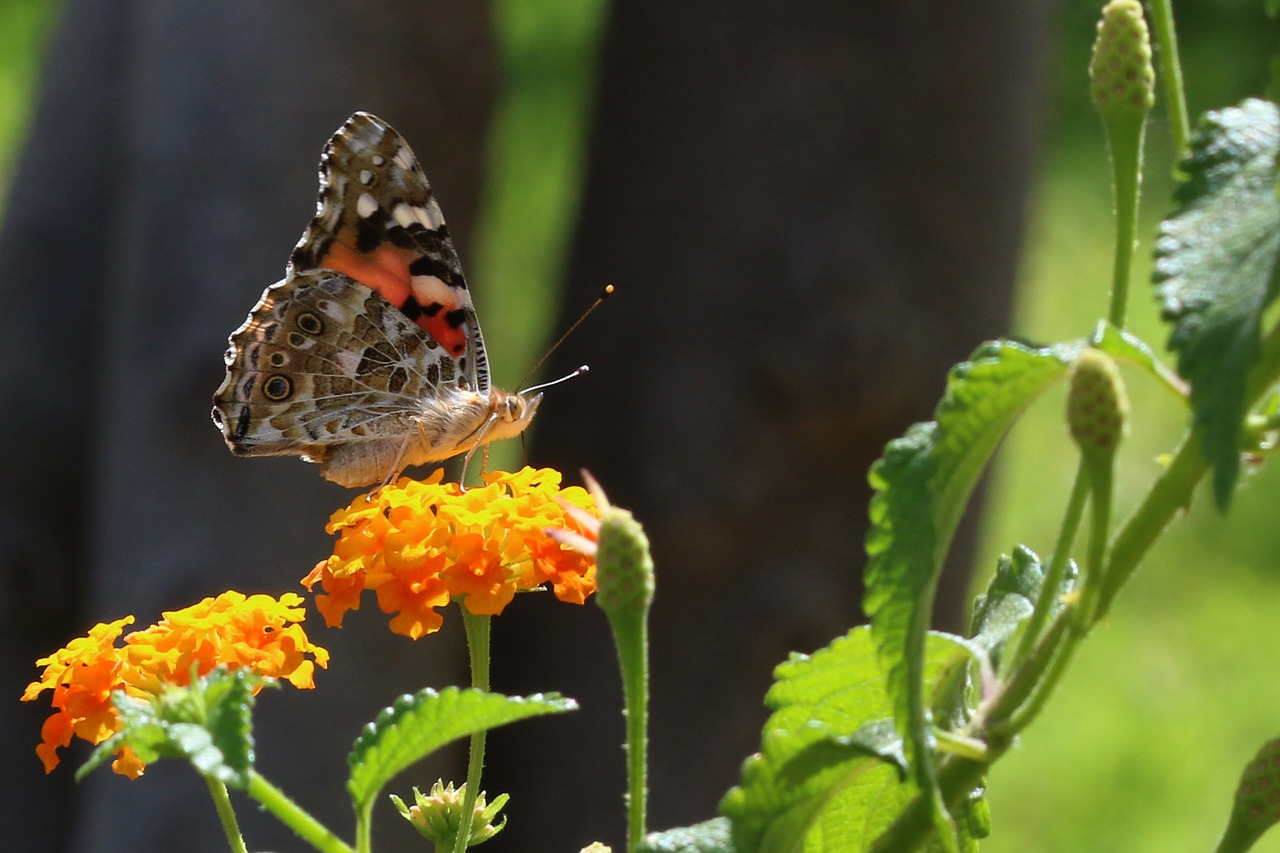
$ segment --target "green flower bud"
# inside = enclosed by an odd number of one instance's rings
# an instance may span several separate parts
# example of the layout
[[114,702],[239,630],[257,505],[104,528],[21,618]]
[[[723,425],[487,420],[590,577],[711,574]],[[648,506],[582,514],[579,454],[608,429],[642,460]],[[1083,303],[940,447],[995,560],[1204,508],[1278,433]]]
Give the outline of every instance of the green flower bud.
[[646,611],[654,596],[654,568],[649,549],[649,542],[641,526],[628,511],[610,506],[601,518],[597,550],[597,599],[599,606],[607,612],[623,610]]
[[[439,780],[433,784],[429,795],[423,795],[415,785],[413,789],[415,804],[409,807],[396,794],[389,795],[397,811],[426,838],[438,846],[451,848],[460,828],[466,788],[465,784],[455,789],[452,782],[447,785]],[[503,793],[486,806],[485,793],[480,791],[474,804],[468,846],[473,846],[489,839],[502,830],[506,823],[505,815],[495,827],[493,821],[510,797]]]
[[1154,74],[1150,41],[1141,3],[1136,0],[1113,0],[1103,8],[1097,27],[1097,35],[1089,68],[1092,100],[1106,119],[1128,113],[1143,120],[1154,104]]
[[1112,359],[1100,350],[1086,349],[1077,358],[1071,378],[1067,404],[1067,421],[1071,434],[1087,461],[1110,461],[1116,450],[1127,425],[1129,407],[1124,385],[1117,367]]

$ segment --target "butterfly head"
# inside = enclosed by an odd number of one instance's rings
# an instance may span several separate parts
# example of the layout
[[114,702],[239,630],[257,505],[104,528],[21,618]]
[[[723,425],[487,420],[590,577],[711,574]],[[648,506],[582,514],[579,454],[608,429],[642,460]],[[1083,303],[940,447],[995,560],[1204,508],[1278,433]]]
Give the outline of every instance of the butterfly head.
[[540,393],[532,397],[527,397],[517,393],[511,393],[495,388],[491,390],[491,411],[497,416],[487,441],[513,437],[523,432],[534,417],[543,395]]

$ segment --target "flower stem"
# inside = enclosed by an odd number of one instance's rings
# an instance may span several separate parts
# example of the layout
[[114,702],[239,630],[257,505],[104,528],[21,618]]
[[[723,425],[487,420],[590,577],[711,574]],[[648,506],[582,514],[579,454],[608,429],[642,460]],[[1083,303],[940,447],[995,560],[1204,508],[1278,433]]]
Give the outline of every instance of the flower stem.
[[248,853],[225,785],[211,776],[204,776],[232,853]]
[[597,602],[607,616],[618,657],[624,692],[625,717],[627,722],[627,792],[628,820],[627,851],[636,851],[646,831],[647,789],[647,729],[649,668],[648,647],[648,619],[655,588],[654,568],[647,538],[638,522],[626,511],[609,507],[606,501],[598,537],[597,563],[599,584]]
[[354,853],[353,849],[254,770],[250,770],[246,793],[304,840],[323,853]]
[[[490,640],[491,620],[489,616],[478,616],[471,613],[463,600],[460,605],[468,646],[473,688],[487,692],[490,687]],[[487,730],[479,730],[470,737],[469,760],[464,800],[458,832],[453,848],[454,853],[464,853],[468,845],[472,822],[471,818],[480,789]]]
[[647,610],[619,609],[608,614],[618,654],[624,689],[625,716],[627,721],[628,819],[628,850],[636,850],[645,832],[647,788],[647,748],[648,664],[648,635]]
[[[1113,497],[1114,459],[1109,457],[1104,463],[1097,461],[1089,467],[1091,516],[1079,605],[1076,624],[1081,638],[1093,623],[1095,606],[1099,598],[1103,576],[1104,559],[1110,530]],[[1074,638],[1069,636],[1068,643],[1073,642]]]
[[1185,94],[1178,52],[1175,26],[1171,6],[1171,0],[1149,0],[1148,6],[1158,50],[1156,54],[1165,87],[1167,113],[1176,156],[1179,161],[1189,153],[1189,125]]
[[1116,211],[1115,228],[1116,237],[1110,305],[1108,318],[1115,327],[1125,329],[1129,284],[1136,239],[1136,230],[1140,191],[1142,148],[1144,125],[1121,121],[1109,122],[1111,158]]
[[1052,609],[1055,598],[1058,594],[1069,558],[1071,547],[1078,531],[1089,490],[1089,481],[1084,465],[1080,464],[1078,469],[1064,518],[1034,610],[1021,637],[1014,660],[1015,666],[1025,660],[1034,648]]

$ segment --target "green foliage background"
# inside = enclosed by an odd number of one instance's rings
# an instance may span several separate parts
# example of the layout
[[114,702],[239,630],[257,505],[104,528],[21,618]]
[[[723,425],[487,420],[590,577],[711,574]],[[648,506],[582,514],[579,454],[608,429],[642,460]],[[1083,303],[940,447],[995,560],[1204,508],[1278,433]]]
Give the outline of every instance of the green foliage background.
[[[1271,519],[1280,500],[1280,472],[1273,466],[1247,476],[1227,519],[1215,512],[1206,491],[1150,558],[1114,608],[1110,624],[1095,632],[1043,716],[989,779],[993,832],[983,851],[1154,851],[1210,849],[1225,820],[1239,771],[1263,741],[1280,734],[1280,683],[1270,654],[1279,649],[1280,527]],[[496,4],[505,78],[490,143],[490,182],[471,269],[484,303],[547,307],[563,262],[585,161],[583,127],[592,84],[592,53],[605,0],[505,0]],[[1070,1],[1059,6],[1048,127],[1035,191],[1013,334],[1041,343],[1083,336],[1105,312],[1111,253],[1110,197],[1101,126],[1088,105],[1085,72],[1099,2]],[[1021,541],[1043,554],[1050,551],[1074,473],[1075,457],[1062,422],[1062,392],[1048,394],[1015,429],[1000,457],[990,494],[980,571]],[[1263,92],[1280,31],[1262,16],[1261,0],[1178,0],[1175,5],[1192,117]],[[30,112],[53,6],[46,0],[5,0],[0,5],[0,188],[6,185]],[[1129,376],[1135,426],[1119,457],[1117,510],[1124,514],[1186,422],[1185,408],[1136,374]],[[524,309],[486,312],[486,328],[500,365],[530,365],[542,347],[550,314]],[[1168,137],[1159,105],[1150,129],[1138,283],[1149,279],[1151,236],[1172,190]],[[1165,340],[1150,289],[1137,288],[1130,308],[1135,330],[1160,347]],[[1280,852],[1280,834],[1272,834],[1255,849]]]

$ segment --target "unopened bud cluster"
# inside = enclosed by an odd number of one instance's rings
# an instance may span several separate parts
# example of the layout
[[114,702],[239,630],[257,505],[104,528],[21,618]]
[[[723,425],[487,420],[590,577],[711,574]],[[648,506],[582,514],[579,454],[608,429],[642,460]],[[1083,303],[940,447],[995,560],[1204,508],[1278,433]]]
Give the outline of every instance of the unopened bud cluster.
[[1144,117],[1154,104],[1154,74],[1150,41],[1141,3],[1136,0],[1113,0],[1104,7],[1097,28],[1097,35],[1089,68],[1092,98],[1099,111],[1106,117],[1131,113]]
[[628,511],[610,507],[601,520],[598,542],[597,561],[599,567],[597,596],[599,606],[607,612],[622,610],[642,611],[647,609],[654,595],[654,569],[647,538],[641,526]]
[[1119,371],[1113,360],[1104,353],[1095,349],[1087,349],[1077,358],[1071,378],[1067,404],[1067,421],[1072,436],[1084,456],[1090,459],[1111,458],[1123,436],[1128,418],[1128,400]]
[[[452,846],[462,824],[466,790],[465,784],[455,789],[451,782],[447,785],[438,780],[432,787],[429,795],[423,795],[416,786],[413,790],[415,805],[407,806],[396,794],[390,797],[398,812],[426,838],[447,848]],[[501,794],[488,805],[483,791],[477,795],[470,817],[469,846],[488,840],[502,830],[506,822],[505,816],[496,825],[494,820],[509,798],[507,794]]]

